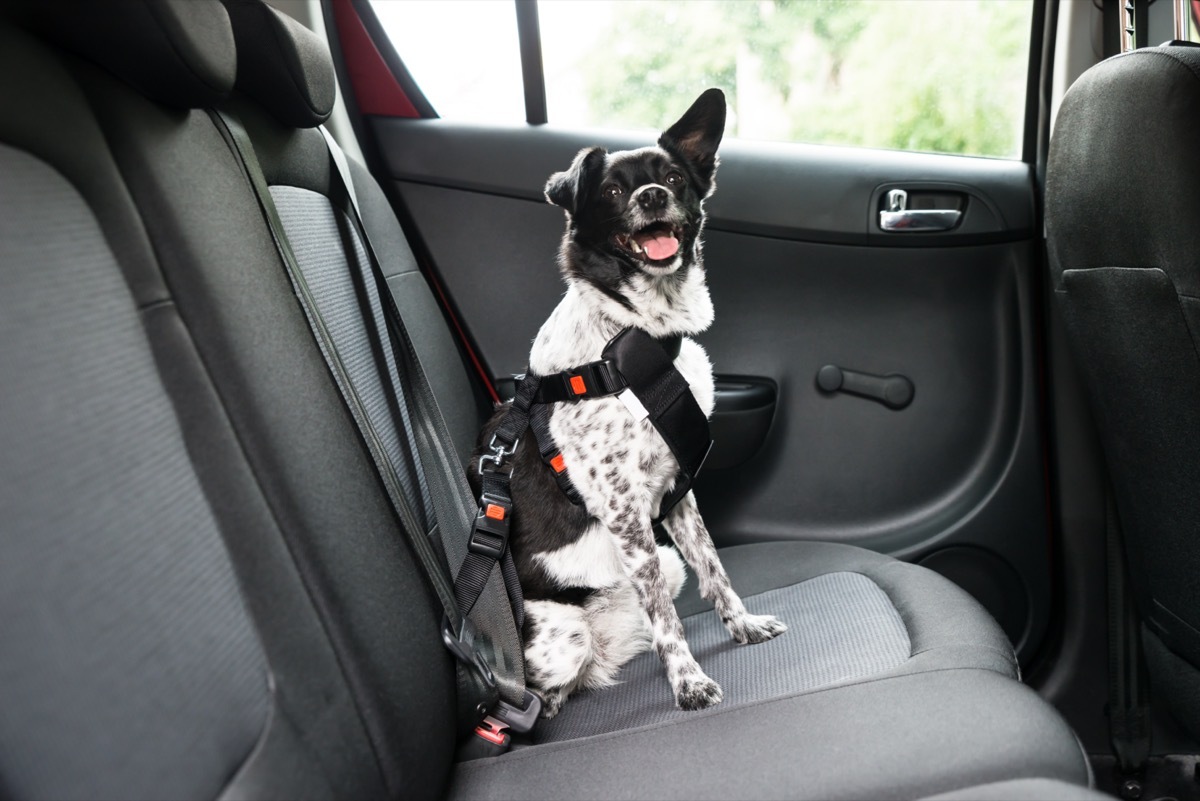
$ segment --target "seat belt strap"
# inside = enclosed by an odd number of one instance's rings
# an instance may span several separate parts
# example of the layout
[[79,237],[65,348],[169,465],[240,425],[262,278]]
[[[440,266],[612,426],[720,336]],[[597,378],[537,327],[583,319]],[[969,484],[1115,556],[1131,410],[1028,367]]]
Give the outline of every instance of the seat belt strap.
[[277,250],[321,354],[368,450],[395,514],[443,610],[443,621],[454,621],[455,627],[442,632],[448,648],[459,657],[456,661],[459,731],[469,733],[498,699],[497,683],[488,663],[476,645],[475,626],[461,614],[454,600],[452,584],[432,541],[428,538],[404,495],[395,469],[361,398],[356,390],[314,296],[296,260],[248,134],[235,116],[213,110],[209,115],[235,155],[255,195]]
[[240,122],[233,115],[218,111],[210,111],[212,117],[237,156],[245,174],[254,191],[276,247],[318,347],[352,416],[385,487],[389,500],[429,578],[440,603],[447,614],[457,616],[457,610],[448,578],[443,572],[429,541],[418,533],[424,531],[404,495],[395,469],[388,457],[379,434],[367,414],[365,405],[350,380],[348,371],[334,344],[329,330],[291,248],[251,142]]
[[[321,129],[333,162],[335,201],[340,190],[343,207],[365,249],[370,271],[380,298],[397,361],[405,365],[402,375],[407,378],[417,408],[413,416],[416,438],[427,474],[433,474],[429,485],[443,547],[450,564],[461,563],[477,545],[475,511],[471,493],[443,417],[419,357],[398,310],[380,260],[363,223],[358,200],[343,152],[325,128]],[[514,731],[527,731],[537,717],[535,708],[531,720],[528,713],[537,699],[525,688],[522,639],[520,633],[523,622],[524,602],[512,554],[505,547],[498,556],[500,582],[490,583],[485,575],[479,591],[469,604],[457,604],[459,591],[455,588],[456,604],[463,619],[471,618],[484,641],[475,645],[486,647],[485,657],[491,666],[503,705],[491,709],[491,715],[500,718]],[[446,620],[443,633],[449,648],[458,656],[460,651],[449,642],[455,628]],[[476,610],[476,600],[484,601]]]
[[1151,725],[1147,671],[1142,650],[1140,620],[1129,585],[1128,573],[1119,520],[1110,484],[1106,493],[1106,544],[1108,596],[1109,694],[1108,711],[1111,742],[1119,770],[1123,778],[1121,792],[1123,797],[1136,798],[1141,794],[1140,782],[1151,751]]

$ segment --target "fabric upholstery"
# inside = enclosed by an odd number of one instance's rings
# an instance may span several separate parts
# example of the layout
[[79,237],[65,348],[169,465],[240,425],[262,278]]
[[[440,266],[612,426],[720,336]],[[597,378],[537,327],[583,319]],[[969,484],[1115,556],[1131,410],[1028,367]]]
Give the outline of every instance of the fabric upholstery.
[[905,799],[1013,778],[1036,777],[1087,785],[1089,774],[1085,757],[1064,721],[1030,689],[990,670],[947,669],[828,688],[657,725],[523,749],[501,757],[459,763],[448,797],[452,799],[609,799],[613,798],[710,799]]
[[110,0],[98,3],[91,0],[20,0],[19,9],[28,25],[67,49],[103,67],[157,102],[176,109],[208,106],[226,97],[233,88],[237,70],[237,52],[227,12],[218,0]]
[[[454,670],[439,635],[440,610],[397,524],[354,425],[316,347],[247,182],[209,116],[200,110],[184,115],[163,109],[105,76],[82,76],[95,103],[95,110],[152,240],[160,250],[163,275],[248,463],[334,651],[354,703],[350,711],[362,721],[387,793],[415,798],[436,798],[443,788],[454,750]],[[359,766],[364,776],[377,768]]]
[[29,36],[0,24],[0,98],[8,108],[23,108],[24,114],[0,115],[0,142],[10,143],[52,165],[80,193],[100,224],[106,244],[116,255],[145,326],[157,365],[182,427],[185,443],[242,585],[244,601],[255,622],[269,662],[274,666],[275,709],[259,747],[223,791],[232,797],[258,787],[257,796],[310,797],[334,783],[349,797],[381,796],[382,784],[362,723],[335,656],[277,526],[187,330],[174,307],[148,237],[105,139],[73,74],[101,104],[118,79],[87,61],[57,54]]
[[277,711],[254,754],[232,778],[222,794],[226,798],[306,798],[335,796],[362,798],[383,796],[384,786],[352,694],[319,617],[272,512],[253,474],[192,340],[173,303],[156,303],[143,310],[143,320],[168,393],[175,404],[186,444],[241,583],[245,603],[256,624],[273,673]]
[[[1067,333],[1087,387],[1114,493],[1139,612],[1157,642],[1180,659],[1150,661],[1152,683],[1175,692],[1156,694],[1156,701],[1177,707],[1200,689],[1200,546],[1195,536],[1200,504],[1195,488],[1200,480],[1200,355],[1200,165],[1195,152],[1195,133],[1200,127],[1200,46],[1168,46],[1142,49],[1103,61],[1081,76],[1064,98],[1049,153],[1046,195],[1048,245],[1056,297],[1063,309]],[[1200,718],[1177,709],[1182,723],[1200,735]]]
[[[1012,678],[1020,677],[1014,650],[999,626],[973,597],[952,582],[929,570],[863,549],[840,544],[813,542],[774,542],[720,549],[721,558],[737,591],[745,596],[791,585],[831,572],[855,572],[866,576],[886,594],[903,621],[911,643],[912,657],[893,670],[898,673],[966,667],[987,669]],[[691,574],[675,606],[686,616],[712,607],[700,598]]]
[[237,88],[252,97],[286,126],[297,128],[314,127],[324,122],[331,114],[336,99],[336,80],[332,60],[327,46],[318,36],[291,18],[258,0],[224,0],[232,20],[238,52]]
[[1050,779],[1031,778],[999,782],[957,790],[928,797],[921,801],[1114,801],[1113,797],[1083,786]]
[[362,209],[363,223],[381,260],[397,308],[405,322],[464,467],[475,446],[481,424],[491,410],[478,403],[454,335],[427,281],[420,271],[416,258],[380,186],[361,164],[351,160],[350,168]]
[[[0,415],[0,517],[3,521],[0,591],[4,648],[0,650],[0,786],[15,797],[131,797],[184,798],[215,795],[250,754],[266,726],[272,705],[266,661],[244,608],[217,529],[185,451],[176,418],[157,374],[131,297],[99,228],[81,197],[52,167],[17,149],[0,147],[0,342],[0,379],[5,387],[4,415]],[[67,295],[78,298],[68,313],[55,313]]]
[[53,166],[78,190],[93,212],[123,271],[138,305],[165,300],[169,295],[153,261],[153,250],[143,228],[138,223],[137,210],[108,151],[104,136],[89,108],[88,102],[64,60],[87,72],[99,72],[94,65],[54,53],[40,40],[24,31],[0,23],[0,105],[23,113],[0,114],[0,140],[23,150]]
[[[327,197],[298,187],[274,186],[270,190],[293,252],[355,388],[397,474],[409,504],[417,518],[429,530],[433,516],[425,476],[413,444],[415,440],[408,405],[396,365],[394,351],[376,346],[390,340],[377,289],[373,280],[364,244],[343,212],[335,210]],[[348,258],[352,253],[355,263],[352,267]]]
[[558,741],[669,721],[679,721],[837,683],[865,678],[893,669],[910,657],[910,642],[902,621],[886,594],[863,574],[832,572],[798,584],[744,597],[748,609],[755,614],[773,614],[789,625],[788,632],[768,642],[744,647],[734,642],[714,612],[701,612],[683,619],[687,642],[706,673],[721,685],[724,697],[720,706],[702,713],[680,711],[675,705],[660,658],[649,650],[622,668],[616,687],[575,694],[556,718],[540,724],[534,732],[537,743]]

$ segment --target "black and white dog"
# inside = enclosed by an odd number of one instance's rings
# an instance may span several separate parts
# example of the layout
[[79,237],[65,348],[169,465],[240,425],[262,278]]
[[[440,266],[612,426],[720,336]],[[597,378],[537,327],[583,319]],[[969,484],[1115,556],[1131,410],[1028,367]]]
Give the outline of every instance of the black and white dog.
[[[689,649],[673,600],[685,580],[681,555],[698,575],[699,587],[736,641],[749,644],[768,640],[787,629],[776,617],[750,615],[732,588],[690,491],[662,521],[678,549],[656,545],[652,522],[676,478],[678,463],[650,421],[636,418],[619,398],[611,396],[554,405],[548,426],[583,503],[573,504],[559,487],[530,436],[523,438],[513,458],[511,546],[525,597],[524,647],[527,683],[543,700],[543,717],[553,717],[573,690],[612,685],[621,666],[652,643],[664,664],[678,707],[694,711],[721,702],[722,688],[703,672]],[[725,119],[725,97],[720,90],[710,89],[651,147],[611,154],[598,147],[582,150],[567,170],[551,176],[544,191],[549,202],[566,210],[567,226],[559,255],[568,291],[536,336],[529,359],[530,372],[547,376],[600,358],[607,342],[624,329],[636,326],[656,338],[684,335],[675,363],[705,415],[711,415],[715,396],[711,365],[703,348],[687,336],[706,330],[714,318],[702,260],[703,202],[712,192]],[[503,406],[485,427],[481,441],[487,443],[507,408]]]

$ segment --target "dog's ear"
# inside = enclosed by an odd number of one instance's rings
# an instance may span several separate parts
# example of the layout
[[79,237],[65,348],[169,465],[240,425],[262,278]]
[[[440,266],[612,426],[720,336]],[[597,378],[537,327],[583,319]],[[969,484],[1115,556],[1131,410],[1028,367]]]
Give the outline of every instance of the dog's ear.
[[607,151],[599,146],[581,150],[576,156],[570,168],[552,175],[545,186],[544,193],[548,202],[563,208],[569,213],[574,214],[579,204],[586,195],[592,184],[600,175]]
[[717,166],[716,154],[723,135],[726,117],[726,103],[724,94],[720,89],[712,88],[706,91],[695,101],[682,118],[661,135],[658,145],[689,161],[706,182],[711,182]]

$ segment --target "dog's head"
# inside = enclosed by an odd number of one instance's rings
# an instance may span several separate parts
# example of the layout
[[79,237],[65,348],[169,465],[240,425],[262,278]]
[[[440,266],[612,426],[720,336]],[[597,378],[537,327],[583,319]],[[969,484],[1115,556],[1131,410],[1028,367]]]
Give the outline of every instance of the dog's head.
[[710,89],[700,96],[682,118],[661,135],[656,146],[612,153],[596,146],[579,152],[569,169],[552,175],[544,189],[548,201],[567,210],[568,226],[561,253],[562,265],[569,275],[589,281],[607,294],[629,303],[622,293],[636,275],[665,276],[685,271],[699,261],[697,243],[704,221],[703,200],[713,192],[718,148],[724,129],[726,110],[724,94],[718,89]]

